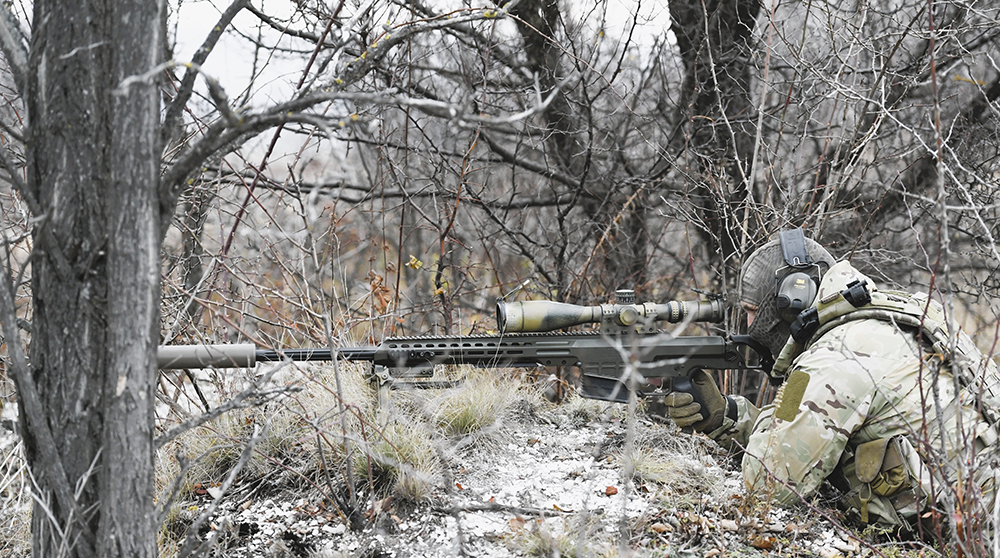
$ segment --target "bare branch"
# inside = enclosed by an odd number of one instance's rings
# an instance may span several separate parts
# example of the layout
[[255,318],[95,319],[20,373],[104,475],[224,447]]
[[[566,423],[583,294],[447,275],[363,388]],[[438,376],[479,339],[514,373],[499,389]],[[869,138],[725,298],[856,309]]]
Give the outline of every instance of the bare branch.
[[14,77],[15,84],[19,92],[23,93],[26,85],[25,77],[28,70],[28,39],[17,17],[13,12],[10,4],[3,2],[0,6],[0,48]]

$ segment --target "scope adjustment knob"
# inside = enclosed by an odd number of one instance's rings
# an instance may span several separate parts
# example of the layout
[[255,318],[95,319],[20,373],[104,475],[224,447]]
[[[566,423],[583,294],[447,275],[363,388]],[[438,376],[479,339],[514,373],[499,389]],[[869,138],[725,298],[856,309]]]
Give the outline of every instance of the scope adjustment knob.
[[625,306],[619,309],[617,319],[620,325],[625,326],[630,326],[636,324],[639,320],[640,314],[635,306]]

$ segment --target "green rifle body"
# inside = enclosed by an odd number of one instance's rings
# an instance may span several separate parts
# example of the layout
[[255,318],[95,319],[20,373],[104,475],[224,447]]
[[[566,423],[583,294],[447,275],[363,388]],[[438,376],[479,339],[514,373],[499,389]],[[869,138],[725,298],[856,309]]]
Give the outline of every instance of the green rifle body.
[[718,336],[691,336],[673,337],[665,333],[619,338],[589,333],[527,333],[492,336],[391,338],[376,346],[339,348],[334,352],[328,349],[297,349],[278,351],[257,349],[252,345],[225,345],[171,346],[160,348],[159,363],[161,369],[219,367],[252,367],[261,362],[296,361],[365,361],[411,375],[413,370],[428,370],[435,365],[468,365],[480,367],[576,366],[582,375],[581,393],[584,397],[622,402],[627,400],[626,362],[635,362],[635,370],[643,380],[639,392],[644,393],[660,387],[668,389],[670,379],[686,379],[694,369],[756,369],[760,366],[749,362],[745,342]]
[[[579,368],[581,376],[581,392],[584,397],[621,402],[628,400],[628,362],[634,363],[637,392],[641,395],[681,388],[695,369],[766,369],[768,357],[746,336],[673,336],[652,326],[655,321],[720,321],[724,318],[722,305],[718,301],[700,302],[672,302],[665,304],[614,304],[586,307],[543,301],[513,303],[498,302],[498,323],[503,334],[494,336],[432,337],[403,337],[387,339],[377,346],[318,349],[263,350],[251,345],[201,345],[160,347],[159,364],[161,369],[220,367],[252,367],[261,362],[296,361],[363,361],[411,376],[414,370],[429,370],[436,365],[469,365],[477,367],[507,367],[570,366]],[[537,330],[562,328],[589,322],[602,323],[600,332],[550,332]]]

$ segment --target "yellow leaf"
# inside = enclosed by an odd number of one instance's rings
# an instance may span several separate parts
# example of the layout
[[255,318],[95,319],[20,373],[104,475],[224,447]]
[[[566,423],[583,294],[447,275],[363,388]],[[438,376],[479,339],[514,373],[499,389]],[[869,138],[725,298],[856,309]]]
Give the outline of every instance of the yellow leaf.
[[411,268],[411,269],[418,270],[423,267],[424,263],[416,258],[415,256],[411,255],[409,261],[405,265]]
[[962,81],[970,83],[981,86],[986,85],[986,83],[982,81],[973,79],[959,75],[956,75],[952,78],[956,81]]

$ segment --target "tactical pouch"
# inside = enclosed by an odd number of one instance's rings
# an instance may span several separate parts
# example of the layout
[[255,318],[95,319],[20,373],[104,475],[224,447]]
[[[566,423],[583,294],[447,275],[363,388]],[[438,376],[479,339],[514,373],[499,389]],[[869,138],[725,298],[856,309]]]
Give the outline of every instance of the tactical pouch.
[[910,489],[913,481],[906,461],[903,456],[898,436],[875,440],[859,445],[855,453],[855,473],[861,485],[857,495],[862,522],[869,523],[868,505],[873,496],[890,497],[905,489]]

